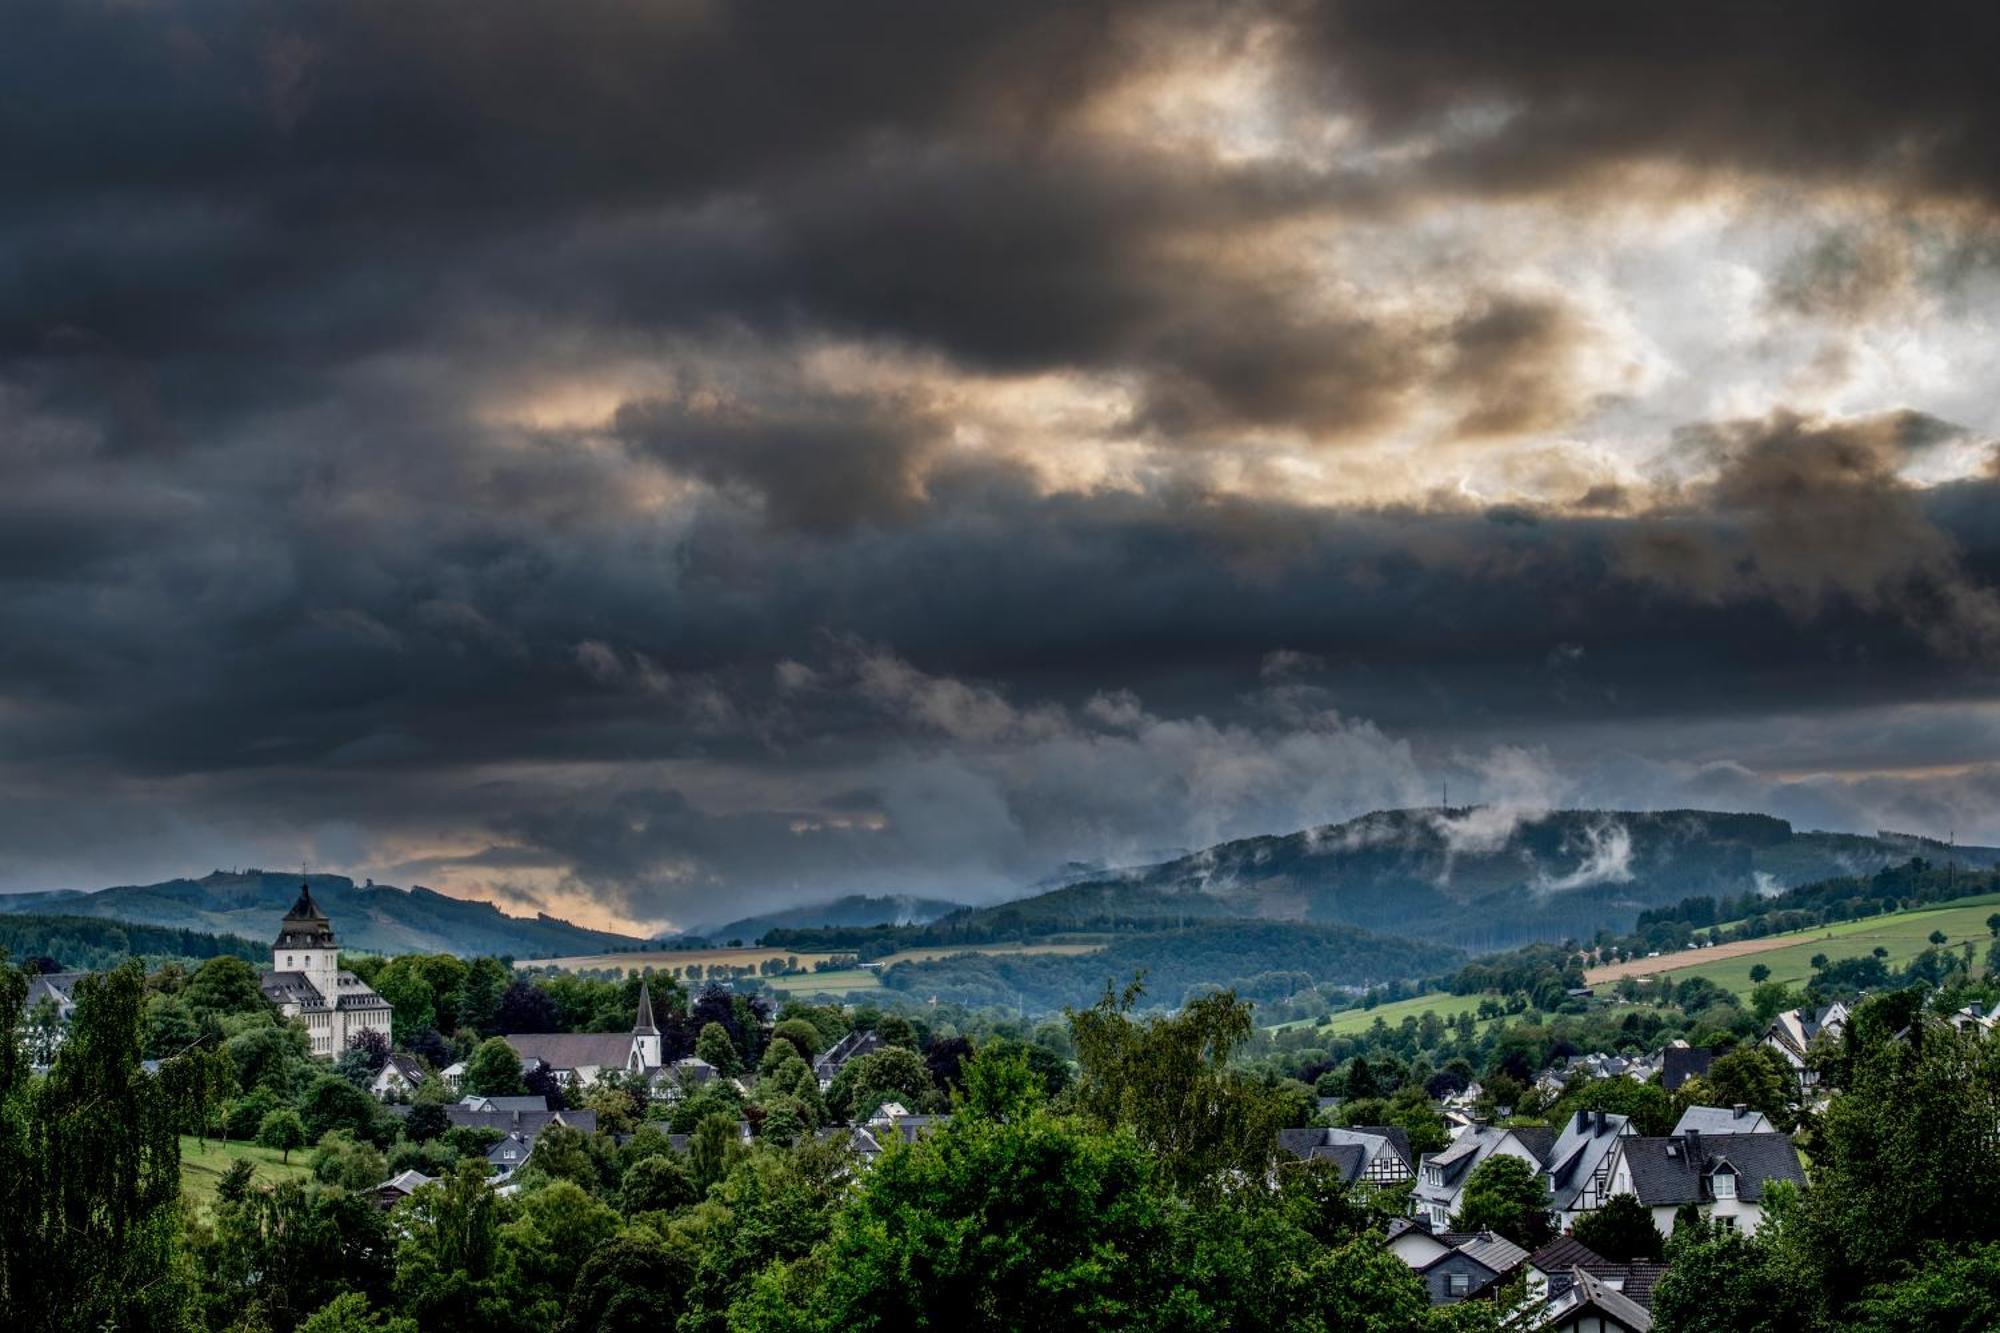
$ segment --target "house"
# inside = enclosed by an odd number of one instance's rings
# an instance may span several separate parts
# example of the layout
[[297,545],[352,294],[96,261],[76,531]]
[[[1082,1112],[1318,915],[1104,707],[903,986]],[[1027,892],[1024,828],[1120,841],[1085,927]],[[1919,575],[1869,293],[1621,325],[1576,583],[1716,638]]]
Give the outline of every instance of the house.
[[374,1188],[377,1205],[386,1210],[413,1193],[422,1186],[433,1182],[434,1178],[413,1170],[406,1170]]
[[1651,1312],[1635,1300],[1580,1265],[1573,1270],[1571,1285],[1562,1297],[1549,1305],[1532,1327],[1539,1333],[1649,1333],[1653,1326]]
[[1415,1177],[1407,1132],[1399,1126],[1368,1126],[1364,1127],[1287,1129],[1278,1131],[1278,1145],[1283,1152],[1298,1160],[1331,1162],[1345,1183],[1363,1182],[1380,1187],[1407,1181]]
[[1691,1130],[1707,1135],[1754,1133],[1776,1133],[1776,1129],[1763,1113],[1752,1111],[1744,1104],[1736,1104],[1729,1108],[1691,1106],[1686,1109],[1672,1130],[1673,1136],[1682,1136]]
[[1627,1116],[1595,1111],[1578,1111],[1564,1123],[1547,1160],[1545,1175],[1550,1194],[1552,1213],[1556,1216],[1559,1230],[1567,1230],[1581,1213],[1599,1206],[1605,1198],[1613,1148],[1619,1139],[1636,1133]]
[[1421,1269],[1451,1248],[1436,1236],[1423,1221],[1397,1217],[1389,1222],[1386,1235],[1386,1247],[1413,1269]]
[[502,1178],[509,1177],[526,1163],[532,1152],[534,1141],[533,1137],[516,1130],[511,1132],[487,1151],[486,1158],[495,1175]]
[[863,1161],[872,1161],[894,1142],[912,1143],[932,1128],[949,1122],[950,1115],[911,1114],[898,1104],[886,1103],[863,1124],[854,1126],[849,1133],[851,1147]]
[[1621,1261],[1604,1258],[1571,1236],[1561,1236],[1531,1255],[1523,1269],[1528,1297],[1535,1306],[1560,1306],[1574,1285],[1574,1270],[1581,1268],[1609,1288],[1622,1293],[1650,1312],[1653,1288],[1666,1270],[1666,1265],[1652,1261]]
[[427,1076],[423,1066],[415,1058],[401,1054],[392,1054],[371,1082],[369,1091],[380,1100],[413,1094]]
[[450,1126],[489,1129],[504,1135],[518,1135],[530,1141],[551,1125],[564,1125],[587,1135],[597,1131],[596,1112],[588,1110],[572,1110],[554,1111],[546,1109],[484,1110],[469,1109],[461,1104],[445,1107]]
[[524,1095],[492,1096],[466,1095],[455,1106],[468,1111],[485,1112],[505,1112],[509,1113],[521,1111],[536,1112],[549,1111],[548,1097],[541,1095]]
[[1778,1014],[1766,1031],[1762,1042],[1784,1056],[1798,1075],[1802,1086],[1808,1087],[1817,1082],[1817,1074],[1808,1068],[1808,1059],[1815,1044],[1822,1040],[1836,1040],[1844,1030],[1851,1013],[1844,1003],[1836,1001],[1822,1009],[1800,1008]]
[[439,1076],[449,1088],[456,1090],[463,1078],[466,1071],[466,1061],[454,1061],[439,1072]]
[[1432,1305],[1449,1304],[1490,1294],[1507,1281],[1529,1258],[1527,1250],[1487,1230],[1477,1233],[1445,1233],[1435,1237],[1445,1250],[1414,1269],[1424,1282]]
[[391,1009],[388,1002],[357,976],[338,967],[338,947],[330,923],[311,896],[309,883],[302,881],[298,899],[282,920],[272,950],[272,967],[261,975],[260,987],[265,997],[277,1006],[285,1017],[301,1019],[308,1032],[314,1056],[336,1058],[368,1032],[376,1032],[387,1042],[391,1032]]
[[823,1092],[828,1091],[841,1068],[853,1060],[881,1049],[889,1044],[874,1030],[860,1030],[848,1034],[814,1060],[813,1071]]
[[1546,1128],[1475,1125],[1463,1130],[1446,1150],[1421,1157],[1412,1202],[1412,1215],[1428,1222],[1433,1232],[1444,1233],[1458,1210],[1464,1186],[1478,1165],[1495,1154],[1513,1155],[1529,1163],[1538,1173],[1546,1170],[1554,1145],[1554,1134]]
[[35,975],[30,979],[24,1012],[31,1012],[45,1000],[54,1006],[57,1018],[66,1025],[75,1010],[74,990],[78,982],[89,973],[83,972],[55,972]]
[[652,1072],[651,1085],[654,1093],[668,1101],[675,1101],[717,1080],[721,1076],[714,1066],[698,1057],[690,1056],[675,1061]]
[[1663,1051],[1663,1087],[1669,1094],[1676,1092],[1691,1078],[1705,1077],[1715,1057],[1711,1049],[1688,1046],[1684,1041],[1678,1040]]
[[649,986],[642,982],[633,1029],[628,1033],[561,1033],[503,1034],[503,1038],[526,1062],[535,1061],[547,1067],[564,1087],[588,1087],[604,1074],[618,1072],[651,1078],[662,1065],[662,1037],[654,1021]]
[[2000,1002],[1987,1009],[1971,1003],[1952,1014],[1950,1021],[1960,1032],[1979,1034],[1990,1033],[2000,1026]]
[[1617,1143],[1610,1171],[1607,1197],[1628,1192],[1649,1209],[1661,1234],[1671,1235],[1677,1210],[1691,1204],[1711,1221],[1752,1234],[1762,1225],[1764,1189],[1773,1181],[1786,1181],[1802,1187],[1806,1182],[1797,1151],[1789,1137],[1778,1133],[1708,1134],[1695,1130],[1668,1137],[1625,1137]]

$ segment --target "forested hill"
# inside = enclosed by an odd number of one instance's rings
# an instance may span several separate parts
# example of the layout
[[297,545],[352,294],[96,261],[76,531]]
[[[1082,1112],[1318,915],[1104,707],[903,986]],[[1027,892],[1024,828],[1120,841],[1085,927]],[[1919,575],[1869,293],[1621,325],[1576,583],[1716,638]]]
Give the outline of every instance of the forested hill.
[[[378,952],[437,952],[464,955],[549,956],[590,952],[637,942],[621,934],[586,929],[547,915],[525,918],[506,915],[490,903],[453,898],[422,887],[407,890],[384,885],[358,885],[344,876],[317,874],[308,877],[316,900],[331,919],[341,947]],[[0,913],[57,913],[237,935],[267,941],[297,897],[300,875],[253,870],[238,873],[218,871],[200,879],[178,879],[154,885],[113,887],[89,893],[0,895]]]
[[16,964],[50,958],[64,971],[102,970],[135,956],[148,959],[196,961],[227,954],[255,961],[269,956],[269,945],[245,938],[163,926],[148,926],[84,916],[47,914],[0,915],[0,953]]
[[1537,939],[1591,936],[1600,926],[1629,930],[1642,910],[1698,895],[1737,896],[1903,864],[1915,856],[1979,867],[2000,864],[2000,848],[1958,847],[1898,834],[1867,836],[1798,831],[1773,816],[1692,811],[1637,812],[1569,810],[1516,818],[1478,807],[1379,812],[1342,824],[1227,843],[1156,865],[1108,874],[1025,899],[946,918],[931,930],[995,937],[1103,928],[1145,920],[1185,922],[1207,918],[1254,918],[1343,923],[1480,950],[1503,948]]
[[857,928],[887,925],[924,924],[962,908],[962,904],[948,900],[894,895],[849,895],[835,900],[774,911],[691,932],[717,942],[738,939],[753,943],[772,929]]

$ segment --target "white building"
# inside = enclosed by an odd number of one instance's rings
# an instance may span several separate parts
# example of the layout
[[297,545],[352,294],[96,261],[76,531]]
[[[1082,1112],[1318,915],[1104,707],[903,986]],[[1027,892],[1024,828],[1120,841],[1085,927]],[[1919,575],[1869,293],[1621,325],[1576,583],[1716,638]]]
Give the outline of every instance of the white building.
[[1679,1208],[1691,1205],[1707,1220],[1753,1235],[1762,1224],[1765,1189],[1771,1181],[1784,1181],[1802,1189],[1806,1182],[1797,1151],[1788,1136],[1775,1133],[1705,1134],[1694,1130],[1666,1138],[1628,1137],[1618,1140],[1611,1161],[1606,1198],[1629,1193],[1650,1211],[1656,1228],[1664,1235],[1671,1236]]
[[302,883],[299,898],[283,920],[273,948],[271,969],[260,977],[264,996],[279,1006],[285,1017],[301,1019],[310,1035],[313,1055],[329,1058],[338,1056],[368,1031],[379,1031],[386,1041],[391,1034],[391,1010],[388,1002],[354,974],[338,968],[338,948],[329,921],[312,898],[308,884]]

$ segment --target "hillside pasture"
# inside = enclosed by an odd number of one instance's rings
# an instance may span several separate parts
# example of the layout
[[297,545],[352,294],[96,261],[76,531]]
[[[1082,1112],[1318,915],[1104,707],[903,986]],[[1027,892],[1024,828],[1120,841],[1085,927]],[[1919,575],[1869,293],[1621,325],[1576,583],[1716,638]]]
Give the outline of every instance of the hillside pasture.
[[184,1135],[179,1138],[183,1193],[193,1207],[203,1207],[213,1203],[217,1188],[224,1174],[237,1159],[249,1160],[254,1168],[253,1182],[268,1187],[285,1179],[310,1177],[311,1148],[294,1149],[287,1164],[281,1151],[256,1146],[248,1143],[210,1138],[205,1145],[195,1136]]
[[1867,956],[1878,946],[1887,949],[1890,964],[1903,966],[1929,945],[1930,933],[1942,930],[1951,949],[1972,941],[1981,960],[1991,937],[1985,921],[2000,903],[2000,894],[1983,896],[1742,942],[1763,947],[1732,951],[1728,944],[1708,949],[1686,950],[1590,970],[1585,976],[1594,985],[1624,977],[1704,977],[1742,996],[1755,988],[1748,972],[1759,964],[1770,968],[1772,980],[1800,986],[1812,976],[1811,958],[1823,953],[1831,960]]

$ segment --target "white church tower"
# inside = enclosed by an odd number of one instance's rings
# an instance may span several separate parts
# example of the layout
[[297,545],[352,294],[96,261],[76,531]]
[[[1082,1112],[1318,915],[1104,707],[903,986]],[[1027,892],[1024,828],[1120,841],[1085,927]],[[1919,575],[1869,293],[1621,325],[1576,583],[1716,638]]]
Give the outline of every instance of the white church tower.
[[647,1071],[657,1068],[662,1062],[662,1037],[655,1023],[648,984],[642,980],[637,1012],[632,1036],[640,1071]]
[[309,884],[302,882],[298,899],[282,921],[279,933],[273,946],[272,972],[300,972],[321,996],[331,1000],[338,995],[338,950],[329,920],[311,897]]
[[302,882],[297,900],[283,919],[272,949],[272,967],[260,979],[261,991],[288,1018],[298,1018],[306,1027],[314,1055],[335,1058],[368,1031],[378,1031],[386,1040],[392,1033],[392,1014],[389,1004],[357,976],[338,967],[339,951],[329,920],[312,898],[309,885]]

